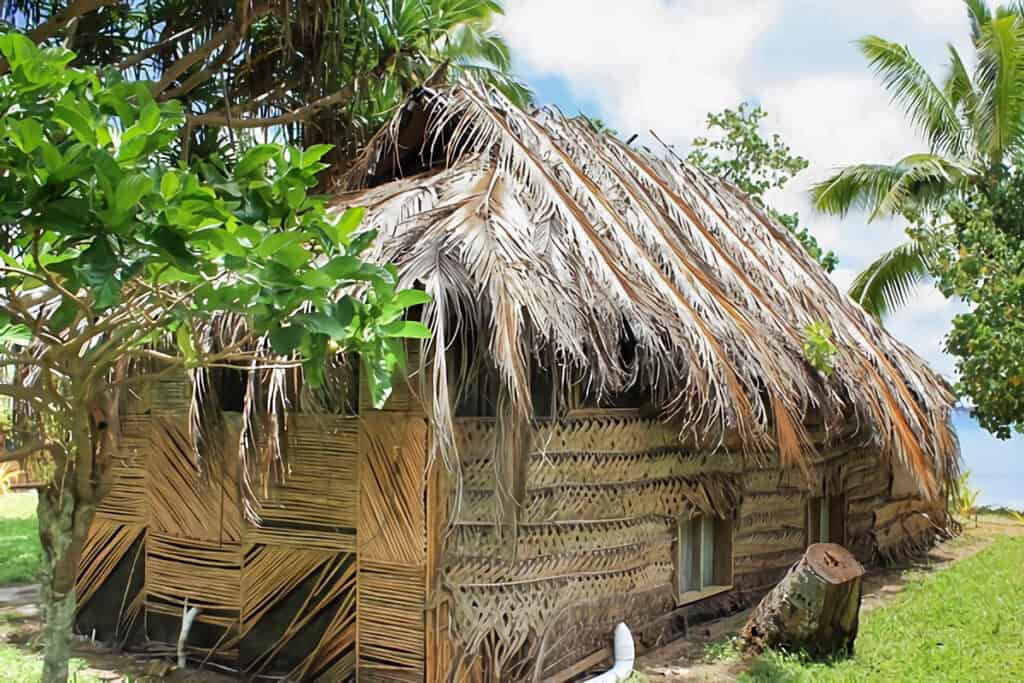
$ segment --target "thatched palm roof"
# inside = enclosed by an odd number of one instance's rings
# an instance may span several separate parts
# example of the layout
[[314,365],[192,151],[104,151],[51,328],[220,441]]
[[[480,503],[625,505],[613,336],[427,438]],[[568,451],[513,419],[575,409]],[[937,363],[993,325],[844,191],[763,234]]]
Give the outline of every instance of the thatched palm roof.
[[[440,92],[420,91],[374,140],[336,198],[336,207],[365,206],[368,225],[380,231],[375,257],[395,263],[406,286],[417,283],[434,296],[423,317],[441,341],[469,331],[483,341],[514,405],[529,409],[529,359],[542,349],[600,392],[616,392],[638,381],[651,388],[660,405],[703,440],[739,433],[749,451],[778,449],[785,463],[802,462],[811,449],[804,422],[821,418],[835,430],[856,422],[891,456],[907,464],[928,493],[955,472],[958,449],[949,421],[953,397],[945,384],[918,356],[887,333],[837,288],[791,234],[735,187],[677,160],[658,159],[593,128],[587,121],[547,110],[524,114],[495,92],[464,82]],[[808,324],[824,321],[831,326],[838,351],[829,377],[811,367],[801,351]],[[432,359],[435,420],[450,420],[444,345],[436,342]],[[635,342],[635,353],[621,353],[623,341]]]

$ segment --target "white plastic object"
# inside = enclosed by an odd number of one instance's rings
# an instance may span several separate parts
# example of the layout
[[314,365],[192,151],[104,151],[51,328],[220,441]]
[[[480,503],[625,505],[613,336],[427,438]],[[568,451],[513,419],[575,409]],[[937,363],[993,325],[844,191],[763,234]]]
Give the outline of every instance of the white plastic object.
[[584,682],[585,683],[619,683],[627,678],[632,674],[635,661],[635,646],[633,637],[631,632],[625,623],[619,623],[616,627],[614,633],[614,643],[613,650],[614,662],[612,668],[605,672]]

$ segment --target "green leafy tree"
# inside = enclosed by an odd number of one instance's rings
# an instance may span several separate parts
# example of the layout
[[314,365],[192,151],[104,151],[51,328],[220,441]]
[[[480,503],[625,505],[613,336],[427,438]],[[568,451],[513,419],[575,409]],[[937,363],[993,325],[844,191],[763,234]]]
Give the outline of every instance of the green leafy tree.
[[326,158],[334,171],[340,171],[402,103],[412,89],[466,73],[494,84],[520,105],[529,99],[529,91],[509,73],[509,47],[492,28],[493,18],[503,10],[496,0],[254,0],[250,1],[136,0],[10,0],[0,4],[0,15],[40,44],[60,41],[79,52],[75,66],[115,67],[129,79],[148,81],[157,101],[176,99],[183,103],[187,121],[180,153],[204,158],[216,152],[225,158],[250,137],[265,137],[264,131],[302,147],[326,142],[334,146]]
[[118,406],[121,394],[176,372],[202,373],[209,367],[241,368],[253,374],[293,367],[311,387],[323,383],[325,365],[339,353],[352,352],[361,358],[375,403],[386,399],[393,370],[403,362],[402,337],[427,337],[424,326],[405,319],[404,310],[427,299],[419,290],[396,291],[394,269],[372,266],[360,258],[375,236],[372,231],[358,232],[359,211],[332,218],[321,199],[310,195],[327,149],[257,145],[241,157],[231,174],[214,162],[192,169],[160,162],[179,134],[185,116],[177,101],[157,102],[148,84],[69,67],[75,54],[61,48],[41,49],[20,34],[0,35],[0,50],[10,69],[0,80],[0,217],[5,242],[0,249],[0,364],[17,368],[17,380],[0,383],[0,392],[25,408],[20,445],[2,457],[4,462],[42,454],[50,458],[52,477],[39,489],[38,516],[44,557],[42,583],[46,682],[66,680],[78,562],[95,510],[111,486],[111,464],[118,450]]
[[[760,123],[768,114],[760,107],[743,102],[737,109],[726,109],[719,113],[709,114],[707,118],[708,136],[695,138],[686,160],[713,174],[731,182],[760,203],[764,204],[764,194],[770,190],[783,188],[791,178],[808,167],[808,160],[793,153],[777,133],[767,138],[761,135]],[[838,264],[838,259],[832,251],[824,251],[810,232],[801,225],[798,213],[781,213],[769,207],[769,213],[793,233],[808,252],[828,272],[832,272]]]
[[1024,434],[1024,174],[1016,163],[1000,182],[986,191],[966,193],[949,204],[942,218],[927,227],[914,232],[915,239],[929,252],[929,267],[943,295],[960,298],[970,305],[969,311],[956,315],[945,343],[946,350],[956,358],[958,394],[970,399],[973,413],[981,425],[1000,438],[1009,438],[1014,431]]
[[[966,60],[950,44],[948,70],[940,83],[935,81],[907,47],[873,36],[863,37],[857,44],[897,104],[903,107],[909,120],[928,141],[928,149],[889,163],[869,163],[846,167],[813,189],[817,209],[842,216],[852,209],[868,210],[871,220],[880,217],[900,216],[912,223],[944,211],[950,199],[964,193],[980,192],[984,196],[995,189],[1012,165],[1011,157],[1024,143],[1024,20],[1020,6],[1015,4],[991,10],[985,0],[965,0],[972,40],[973,60]],[[856,279],[849,293],[870,313],[880,319],[905,304],[915,286],[929,277],[930,257],[928,250],[911,241],[881,256]]]

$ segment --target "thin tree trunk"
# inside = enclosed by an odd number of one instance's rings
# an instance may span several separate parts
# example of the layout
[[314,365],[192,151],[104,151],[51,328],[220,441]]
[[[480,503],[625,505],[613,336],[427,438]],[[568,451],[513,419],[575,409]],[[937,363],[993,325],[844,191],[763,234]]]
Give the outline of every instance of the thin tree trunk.
[[44,651],[44,667],[41,683],[67,683],[77,599],[75,589],[79,563],[98,504],[112,486],[111,462],[118,447],[118,393],[112,390],[85,404],[86,409],[71,418],[73,446],[55,453],[55,473],[52,481],[40,490],[37,508],[40,539],[43,552],[41,599],[44,621],[43,637]]
[[75,582],[79,560],[95,510],[93,505],[77,500],[73,486],[61,486],[56,482],[39,491],[38,507],[39,531],[43,554],[41,597],[44,624],[43,633],[44,654],[43,683],[66,683],[68,676],[68,670],[76,605]]

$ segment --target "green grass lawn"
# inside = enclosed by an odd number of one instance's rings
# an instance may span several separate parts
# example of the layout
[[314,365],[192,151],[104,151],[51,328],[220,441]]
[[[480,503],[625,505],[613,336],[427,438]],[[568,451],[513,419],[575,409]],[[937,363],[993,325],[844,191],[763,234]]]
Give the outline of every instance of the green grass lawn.
[[36,516],[36,495],[32,493],[11,493],[0,496],[0,585],[7,584],[33,582],[37,580],[41,553]]
[[[14,646],[0,643],[0,672],[2,672],[2,679],[6,683],[36,683],[40,678],[42,671],[42,656]],[[100,679],[90,675],[79,673],[78,670],[84,668],[87,664],[82,660],[76,658],[71,660],[71,673],[69,680],[73,683],[99,683]]]
[[799,656],[767,653],[755,659],[750,670],[739,679],[746,682],[791,681],[823,682],[900,681],[1004,681],[1024,679],[1024,538],[1001,537],[988,548],[948,569],[931,574],[911,583],[891,604],[865,614],[862,619],[854,657],[829,663],[809,662]]

